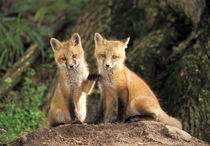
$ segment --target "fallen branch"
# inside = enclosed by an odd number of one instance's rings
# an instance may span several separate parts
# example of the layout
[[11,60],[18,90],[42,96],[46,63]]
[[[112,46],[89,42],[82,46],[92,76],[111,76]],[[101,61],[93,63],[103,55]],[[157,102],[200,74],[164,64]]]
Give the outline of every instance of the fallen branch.
[[27,50],[24,56],[9,69],[2,79],[0,85],[0,98],[10,90],[21,80],[21,76],[24,71],[33,63],[40,54],[40,51],[37,50],[39,50],[37,44],[32,44]]

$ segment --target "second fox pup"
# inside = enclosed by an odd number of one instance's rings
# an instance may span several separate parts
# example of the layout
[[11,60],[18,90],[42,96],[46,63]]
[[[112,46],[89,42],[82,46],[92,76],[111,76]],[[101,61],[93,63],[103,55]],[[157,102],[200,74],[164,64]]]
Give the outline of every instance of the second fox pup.
[[150,115],[155,119],[161,122],[181,129],[182,127],[181,123],[176,119],[166,114],[162,109],[155,95],[146,83],[138,76],[124,65],[124,63],[126,56],[125,50],[127,47],[130,38],[128,38],[122,41],[113,41],[104,39],[99,33],[95,33],[95,38],[94,36],[95,44],[95,54],[97,61],[99,74],[101,74],[102,78],[99,82],[99,87],[101,94],[101,110],[105,109],[105,113],[101,112],[103,113],[105,119],[106,118],[112,98],[118,98],[119,104],[118,116],[119,120],[123,121],[127,117],[141,114]]
[[[54,54],[55,60],[57,64],[59,71],[59,79],[58,84],[51,102],[50,111],[49,109],[48,117],[50,126],[55,126],[59,124],[66,123],[72,121],[72,114],[75,114],[77,120],[83,123],[86,117],[87,110],[86,101],[87,95],[91,93],[95,83],[95,81],[89,74],[87,63],[86,63],[80,37],[78,33],[74,33],[70,39],[70,40],[65,42],[61,42],[54,38],[51,38],[50,43],[52,47]],[[72,111],[72,105],[75,111]]]

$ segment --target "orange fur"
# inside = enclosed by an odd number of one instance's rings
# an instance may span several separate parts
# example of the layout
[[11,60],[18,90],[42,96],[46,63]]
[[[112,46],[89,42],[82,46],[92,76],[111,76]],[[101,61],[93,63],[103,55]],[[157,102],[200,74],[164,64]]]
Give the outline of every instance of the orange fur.
[[[157,120],[166,124],[177,127],[181,129],[182,127],[181,123],[176,119],[167,115],[162,109],[155,95],[146,83],[138,76],[124,65],[125,56],[125,49],[129,41],[129,37],[123,41],[110,41],[105,39],[99,34],[95,32],[95,55],[97,59],[99,74],[101,74],[103,78],[99,83],[101,94],[102,92],[102,100],[107,98],[103,92],[107,92],[107,90],[112,91],[112,98],[118,98],[122,107],[122,108],[118,110],[123,112],[120,118],[121,120],[125,120],[126,117],[137,115],[144,114],[150,115]],[[104,110],[107,111],[109,107],[107,105]]]
[[[95,81],[89,80],[87,78],[89,74],[88,67],[84,55],[84,51],[83,51],[79,34],[76,33],[72,35],[71,39],[65,42],[61,42],[56,39],[51,38],[50,42],[53,49],[54,54],[56,62],[58,66],[59,72],[59,79],[58,84],[51,102],[50,111],[49,109],[48,117],[50,126],[54,126],[62,123],[66,123],[72,121],[72,115],[69,113],[75,112],[76,120],[83,122],[85,121],[87,111],[86,106],[87,95],[91,93],[95,83]],[[75,111],[70,111],[72,108],[70,104],[71,100],[72,100]]]

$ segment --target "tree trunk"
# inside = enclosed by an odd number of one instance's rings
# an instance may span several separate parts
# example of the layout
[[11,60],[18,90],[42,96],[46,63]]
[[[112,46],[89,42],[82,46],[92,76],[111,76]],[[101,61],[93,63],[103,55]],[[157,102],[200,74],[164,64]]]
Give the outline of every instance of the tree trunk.
[[208,121],[210,118],[210,112],[209,108],[210,100],[210,73],[210,54],[209,50],[210,46],[209,42],[210,38],[210,32],[208,24],[209,16],[209,10],[206,10],[198,26],[194,28],[191,34],[185,41],[181,42],[178,46],[174,47],[174,51],[176,55],[170,57],[170,61],[174,64],[169,65],[167,69],[169,74],[165,79],[163,87],[160,92],[160,96],[166,101],[164,104],[167,110],[174,115],[176,115],[181,119],[184,129],[189,132],[193,135],[202,139],[209,141],[209,125]]

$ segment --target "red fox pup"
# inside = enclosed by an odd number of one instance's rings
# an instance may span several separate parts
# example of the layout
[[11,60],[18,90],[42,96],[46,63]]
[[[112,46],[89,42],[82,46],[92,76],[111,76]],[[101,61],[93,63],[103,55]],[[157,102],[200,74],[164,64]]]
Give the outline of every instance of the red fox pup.
[[72,117],[74,113],[77,121],[78,120],[83,123],[86,117],[87,109],[86,103],[87,95],[91,93],[95,83],[94,77],[88,76],[89,74],[87,63],[86,63],[80,37],[78,33],[74,33],[70,39],[70,40],[65,42],[61,42],[54,38],[51,38],[50,43],[54,53],[55,60],[57,64],[59,71],[59,77],[58,84],[55,91],[54,95],[52,99],[50,109],[48,113],[48,118],[50,126],[55,126],[60,124],[69,122],[73,121]]
[[117,41],[107,40],[102,37],[99,33],[95,33],[94,39],[95,41],[95,54],[97,61],[98,67],[98,71],[102,78],[99,82],[99,87],[101,94],[101,108],[105,109],[105,113],[102,113],[105,119],[107,115],[109,107],[111,103],[111,99],[117,98],[119,106],[118,115],[119,120],[124,121],[128,117],[136,115],[150,115],[155,119],[167,125],[173,126],[181,129],[182,127],[181,123],[176,119],[166,114],[161,108],[158,100],[155,95],[146,83],[138,76],[124,65],[124,63],[126,56],[125,50],[127,47],[130,37],[122,41]]

